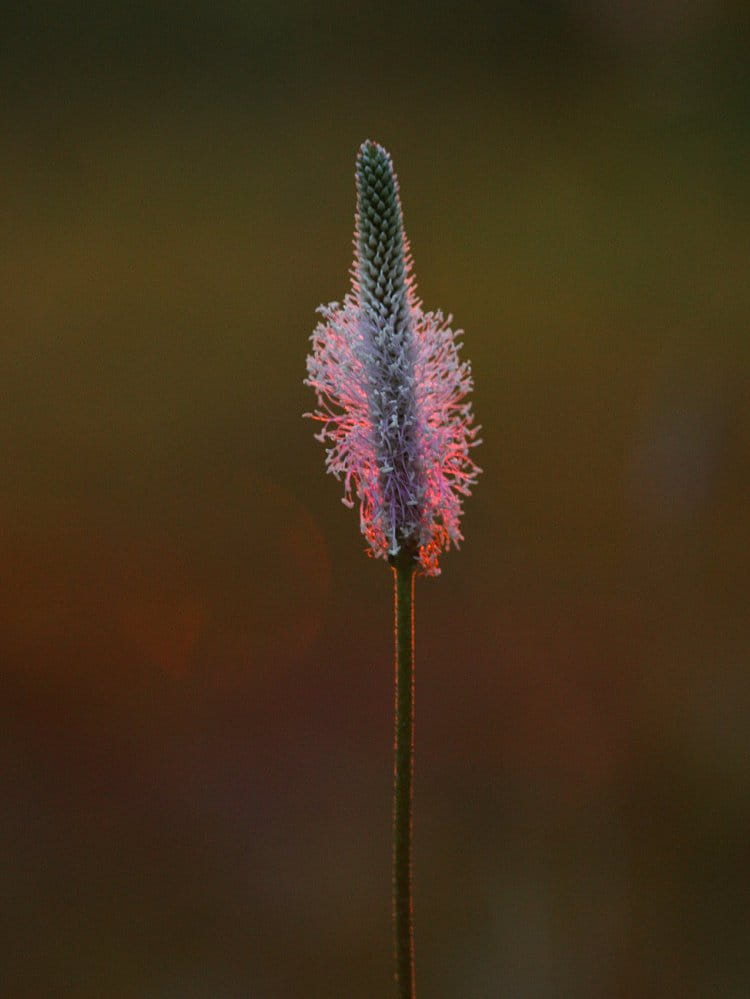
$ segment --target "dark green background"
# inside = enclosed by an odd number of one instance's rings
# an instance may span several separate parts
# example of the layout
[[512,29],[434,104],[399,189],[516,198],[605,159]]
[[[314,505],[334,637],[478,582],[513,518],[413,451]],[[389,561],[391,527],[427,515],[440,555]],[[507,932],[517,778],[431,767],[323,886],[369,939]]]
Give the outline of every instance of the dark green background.
[[534,2],[347,5],[343,3],[96,4],[29,4],[5,15],[0,44],[2,362],[0,366],[1,756],[0,847],[4,922],[0,991],[9,999],[380,999],[390,994],[391,581],[386,566],[363,557],[363,541],[301,413],[314,403],[301,381],[316,304],[344,296],[350,260],[356,147],[369,136],[393,152],[424,304],[453,312],[474,367],[484,475],[466,507],[463,551],[445,556],[441,579],[417,581],[416,923],[419,994],[430,999],[648,999],[747,996],[750,793],[749,562],[750,22],[744,2]]

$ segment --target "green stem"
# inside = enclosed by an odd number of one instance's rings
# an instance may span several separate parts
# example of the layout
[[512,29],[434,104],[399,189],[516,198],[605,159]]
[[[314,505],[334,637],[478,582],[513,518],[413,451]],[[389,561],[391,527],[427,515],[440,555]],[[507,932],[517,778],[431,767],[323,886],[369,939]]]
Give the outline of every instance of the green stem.
[[393,919],[397,993],[398,999],[415,999],[412,882],[412,813],[414,693],[414,623],[413,604],[415,565],[412,555],[403,551],[391,561],[394,574],[395,658],[395,716],[393,824]]

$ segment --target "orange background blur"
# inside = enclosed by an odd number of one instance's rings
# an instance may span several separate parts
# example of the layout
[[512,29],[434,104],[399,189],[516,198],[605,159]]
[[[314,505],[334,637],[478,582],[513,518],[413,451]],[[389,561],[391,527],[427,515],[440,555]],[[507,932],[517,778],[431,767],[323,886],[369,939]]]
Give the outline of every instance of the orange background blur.
[[416,933],[419,992],[431,999],[641,999],[748,995],[750,724],[748,585],[750,462],[748,7],[743,3],[562,0],[352,6],[342,3],[32,3],[3,27],[0,203],[3,217],[0,524],[1,796],[4,931],[0,991],[7,999],[378,999],[390,995],[391,582],[386,566],[363,557],[363,541],[301,413],[314,404],[301,379],[316,307],[348,290],[357,145],[370,136],[393,152],[424,305],[453,312],[474,367],[483,475],[465,510],[463,551],[445,556],[441,579],[417,581]]

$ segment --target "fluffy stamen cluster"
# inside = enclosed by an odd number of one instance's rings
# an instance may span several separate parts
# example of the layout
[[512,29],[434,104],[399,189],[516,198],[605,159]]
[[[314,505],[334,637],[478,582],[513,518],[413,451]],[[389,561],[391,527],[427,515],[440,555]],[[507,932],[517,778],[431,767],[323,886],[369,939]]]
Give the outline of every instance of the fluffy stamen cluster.
[[327,445],[326,469],[344,482],[344,504],[353,507],[355,491],[360,503],[360,523],[373,555],[387,558],[405,550],[417,558],[425,575],[437,575],[439,553],[460,542],[461,496],[468,495],[480,470],[470,457],[470,448],[479,443],[467,395],[472,387],[470,364],[458,359],[457,334],[440,311],[425,313],[417,296],[410,253],[404,230],[398,183],[389,154],[379,145],[366,141],[359,150],[356,173],[357,201],[351,290],[340,306],[337,302],[318,308],[323,317],[313,333],[306,383],[316,390],[319,409],[309,415],[323,424],[317,438]]

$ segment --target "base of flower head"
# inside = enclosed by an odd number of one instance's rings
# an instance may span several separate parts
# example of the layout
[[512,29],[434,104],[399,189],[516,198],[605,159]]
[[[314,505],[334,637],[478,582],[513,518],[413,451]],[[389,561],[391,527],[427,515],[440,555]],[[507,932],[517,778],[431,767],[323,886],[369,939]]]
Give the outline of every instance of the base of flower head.
[[414,542],[402,545],[397,553],[388,554],[387,559],[390,566],[397,569],[410,568],[414,570],[418,569],[420,565],[419,556],[419,547]]
[[397,452],[403,429],[397,426],[399,417],[383,407],[383,390],[372,371],[382,367],[381,357],[373,358],[375,338],[353,293],[342,302],[321,307],[322,318],[311,337],[313,348],[308,360],[308,384],[316,390],[319,409],[308,415],[323,424],[317,437],[327,445],[326,469],[344,483],[344,503],[350,507],[359,498],[361,528],[372,556],[392,560],[407,543],[423,575],[439,575],[439,555],[462,540],[459,524],[462,511],[462,496],[468,495],[480,471],[469,452],[479,442],[467,396],[472,387],[470,366],[458,358],[457,334],[440,312],[424,313],[418,303],[411,305],[410,324],[413,335],[412,373],[404,384],[412,396],[405,411],[409,429],[408,443]]

